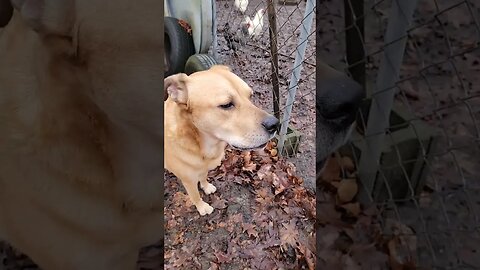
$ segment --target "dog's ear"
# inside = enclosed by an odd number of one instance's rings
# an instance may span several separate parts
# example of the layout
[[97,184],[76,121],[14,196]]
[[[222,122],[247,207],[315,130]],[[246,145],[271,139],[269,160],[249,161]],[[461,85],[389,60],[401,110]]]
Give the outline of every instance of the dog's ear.
[[11,4],[10,0],[0,0],[0,27],[5,27],[3,26],[7,25],[11,18],[13,13],[13,8]]
[[188,80],[188,75],[187,75],[183,73],[179,73],[179,74],[172,75],[164,79],[164,93],[168,94],[172,99],[174,101],[181,104],[187,104],[188,96],[188,94],[186,84]]
[[30,27],[36,31],[47,34],[66,35],[70,35],[75,17],[74,8],[74,0],[11,0],[14,8],[19,11],[20,14]]
[[231,70],[228,66],[224,65],[214,65],[209,69],[213,69],[226,70],[230,72],[231,72]]

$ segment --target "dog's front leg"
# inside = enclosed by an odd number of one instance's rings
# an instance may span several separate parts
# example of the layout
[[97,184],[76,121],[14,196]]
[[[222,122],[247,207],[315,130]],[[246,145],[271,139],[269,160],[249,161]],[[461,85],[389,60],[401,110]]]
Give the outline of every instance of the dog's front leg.
[[199,183],[197,182],[188,181],[184,182],[184,185],[190,198],[192,202],[196,207],[201,216],[208,214],[211,214],[213,211],[213,207],[208,204],[201,199],[197,184]]
[[200,179],[200,185],[204,192],[208,195],[214,193],[216,191],[216,187],[212,184],[207,181],[207,177]]
[[[180,175],[179,179],[180,178],[190,198],[190,199],[197,209],[201,216],[208,214],[211,214],[213,211],[213,207],[208,204],[201,199],[200,194],[198,188],[198,183],[199,181],[197,177],[197,179],[193,179],[189,177],[181,177]],[[200,182],[206,182],[206,175],[202,176]],[[215,190],[217,189],[212,185]]]

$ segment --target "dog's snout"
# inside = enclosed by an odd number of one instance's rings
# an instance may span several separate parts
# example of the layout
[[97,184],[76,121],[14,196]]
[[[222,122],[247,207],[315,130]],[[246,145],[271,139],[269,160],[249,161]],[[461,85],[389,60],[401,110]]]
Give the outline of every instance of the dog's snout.
[[277,129],[279,124],[279,120],[276,117],[272,116],[268,116],[267,119],[266,117],[262,123],[262,126],[271,134],[273,134]]
[[323,82],[323,86],[319,88],[320,92],[317,98],[317,107],[318,111],[324,119],[331,120],[343,120],[350,123],[354,121],[356,113],[365,94],[363,88],[357,83],[351,79],[345,76],[343,77],[332,78]]

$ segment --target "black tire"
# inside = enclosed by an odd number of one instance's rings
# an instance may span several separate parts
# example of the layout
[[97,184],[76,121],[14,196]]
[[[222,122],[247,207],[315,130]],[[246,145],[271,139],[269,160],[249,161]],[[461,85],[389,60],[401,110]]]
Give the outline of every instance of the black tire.
[[179,73],[184,72],[184,68],[188,58],[195,53],[195,48],[193,40],[192,35],[188,33],[186,29],[180,25],[180,21],[178,19],[171,17],[164,17],[165,45],[165,56],[166,58],[165,77],[175,74]]
[[185,73],[188,75],[198,71],[207,70],[212,66],[217,64],[217,61],[211,56],[207,54],[195,54],[191,56],[190,56],[186,63],[185,68]]

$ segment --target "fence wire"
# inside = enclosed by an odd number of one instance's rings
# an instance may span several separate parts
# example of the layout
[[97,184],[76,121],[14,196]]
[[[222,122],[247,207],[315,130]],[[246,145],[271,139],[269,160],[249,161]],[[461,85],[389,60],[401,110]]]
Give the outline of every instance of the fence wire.
[[[285,148],[292,160],[297,166],[297,170],[305,179],[310,188],[314,189],[315,172],[311,169],[315,167],[315,71],[316,61],[315,38],[315,26],[313,25],[309,32],[304,60],[300,62],[302,70],[297,84],[292,87],[297,88],[291,115],[286,115],[287,102],[293,70],[298,67],[294,65],[296,53],[301,44],[299,42],[301,29],[305,24],[306,1],[266,0],[239,0],[249,3],[243,15],[232,1],[216,0],[217,37],[218,43],[216,51],[220,62],[229,66],[248,83],[253,87],[255,93],[253,99],[254,103],[271,112],[275,112],[274,99],[279,98],[278,112],[282,123],[294,129],[301,137],[300,141],[295,140],[293,135],[286,135]],[[263,9],[265,11],[262,28],[255,21],[252,27],[261,28],[257,36],[248,36],[243,41],[242,28],[245,23],[247,15],[252,21],[258,12]],[[271,6],[275,12],[276,22],[276,29],[270,27],[268,10]],[[272,30],[276,30],[276,36],[277,53],[272,52],[270,34]],[[271,65],[277,56],[278,60],[278,69]],[[279,90],[278,97],[273,90],[276,86]],[[315,16],[315,9],[311,12]]]
[[[367,0],[362,1],[347,0],[343,1],[321,1],[317,6],[317,41],[319,45],[318,57],[323,61],[348,73],[367,89],[367,100],[360,113],[357,129],[350,144],[340,150],[341,155],[351,156],[358,171],[368,162],[376,168],[372,183],[360,174],[359,180],[364,198],[361,205],[366,209],[373,206],[379,211],[378,222],[381,226],[379,241],[373,243],[377,249],[387,254],[389,259],[382,269],[479,269],[480,227],[480,180],[480,75],[480,30],[479,21],[480,1],[423,0],[413,1],[400,0],[382,1]],[[378,161],[367,155],[361,155],[369,145],[369,136],[379,135],[366,132],[372,123],[368,123],[368,115],[381,93],[394,93],[393,109],[385,112],[389,119],[389,126],[378,132],[385,135],[377,149],[382,155]],[[397,66],[399,73],[393,85],[379,89],[379,82],[392,75],[380,72],[382,64],[394,65],[387,50],[407,39],[401,63]],[[403,23],[409,24],[406,33],[393,40],[387,40],[388,26],[398,30]],[[411,22],[405,7],[408,2],[415,2],[415,10]],[[350,14],[356,14],[349,24],[345,17]],[[394,19],[394,5],[401,15]],[[399,266],[412,268],[394,268]]]

